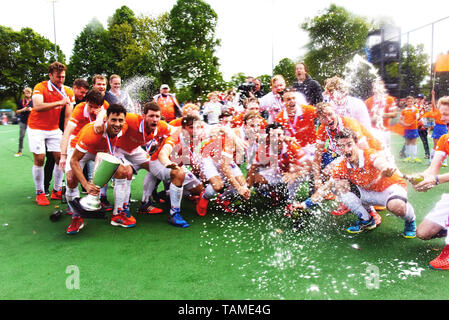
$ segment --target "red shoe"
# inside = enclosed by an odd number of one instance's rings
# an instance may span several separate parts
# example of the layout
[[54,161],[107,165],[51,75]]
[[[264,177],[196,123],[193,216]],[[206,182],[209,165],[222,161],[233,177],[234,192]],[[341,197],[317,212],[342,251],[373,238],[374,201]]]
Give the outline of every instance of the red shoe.
[[136,223],[132,221],[127,217],[125,212],[121,211],[116,215],[113,216],[111,220],[111,225],[116,226],[121,226],[127,228],[133,227],[137,224]]
[[187,198],[191,201],[195,201],[197,204],[200,200],[201,198],[201,194],[200,196],[196,195],[191,195]]
[[37,204],[41,206],[45,206],[50,205],[50,203],[48,199],[46,197],[44,193],[40,193],[36,195],[36,200]]
[[207,209],[209,201],[208,199],[203,198],[204,190],[200,195],[199,199],[196,206],[197,214],[200,216],[205,216],[207,213]]
[[141,214],[158,214],[163,212],[163,210],[154,206],[154,203],[150,200],[145,203],[141,202],[139,207],[138,209],[138,213]]
[[73,216],[71,225],[67,228],[67,234],[73,235],[78,233],[80,229],[82,229],[84,225],[83,223],[83,219],[80,217],[74,217]]
[[443,249],[440,255],[429,263],[430,268],[438,270],[449,270],[449,245],[446,245]]
[[351,210],[344,205],[340,203],[339,207],[335,210],[334,210],[330,213],[335,216],[340,216],[345,214],[349,212]]
[[283,214],[287,217],[291,217],[294,212],[293,204],[288,204],[285,209],[285,214]]
[[237,210],[230,207],[231,202],[228,200],[223,200],[219,194],[216,200],[216,203],[220,206],[221,206],[223,210],[227,213],[236,213],[237,211]]
[[53,188],[51,195],[51,199],[54,200],[61,200],[62,198],[62,192],[61,190],[57,191],[54,189]]
[[369,213],[374,219],[376,226],[380,225],[382,220],[380,215],[374,210]]

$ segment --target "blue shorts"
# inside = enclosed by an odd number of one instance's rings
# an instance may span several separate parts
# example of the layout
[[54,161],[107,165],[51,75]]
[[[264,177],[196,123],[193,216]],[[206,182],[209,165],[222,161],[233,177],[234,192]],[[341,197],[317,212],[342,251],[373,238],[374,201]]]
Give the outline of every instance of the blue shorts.
[[338,158],[338,154],[329,151],[325,151],[322,156],[322,160],[321,169],[323,169],[330,163],[337,158]]
[[404,132],[404,138],[409,139],[414,139],[419,137],[419,134],[417,129],[405,129]]
[[438,139],[442,136],[448,133],[448,130],[446,125],[440,124],[435,124],[432,135],[433,140],[434,139]]

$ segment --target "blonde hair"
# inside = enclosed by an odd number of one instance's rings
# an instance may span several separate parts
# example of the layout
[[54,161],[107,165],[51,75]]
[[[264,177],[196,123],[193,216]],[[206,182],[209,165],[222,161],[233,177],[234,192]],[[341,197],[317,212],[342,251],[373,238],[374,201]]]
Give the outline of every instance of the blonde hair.
[[441,97],[438,101],[437,105],[437,109],[440,109],[440,106],[443,105],[449,106],[449,96],[445,96]]
[[30,92],[31,94],[33,90],[29,87],[25,87],[27,88],[24,88],[23,92],[25,93],[26,92]]
[[186,103],[182,109],[182,112],[183,116],[186,116],[188,112],[193,111],[191,110],[195,110],[199,111],[200,109],[198,105],[192,103],[188,103],[187,105]]
[[316,113],[319,115],[322,115],[324,113],[324,109],[328,108],[329,107],[333,109],[332,105],[330,103],[326,102],[322,102],[318,103],[315,107],[316,109]]
[[207,94],[207,99],[210,100],[210,98],[214,95],[218,96],[217,97],[219,96],[219,92],[218,91],[214,91]]
[[273,86],[275,82],[282,81],[286,82],[284,77],[281,75],[276,75],[271,79],[270,84],[272,86]]
[[347,93],[349,90],[347,83],[341,78],[337,76],[334,76],[334,77],[326,79],[325,82],[325,91],[329,93],[334,91],[345,92]]

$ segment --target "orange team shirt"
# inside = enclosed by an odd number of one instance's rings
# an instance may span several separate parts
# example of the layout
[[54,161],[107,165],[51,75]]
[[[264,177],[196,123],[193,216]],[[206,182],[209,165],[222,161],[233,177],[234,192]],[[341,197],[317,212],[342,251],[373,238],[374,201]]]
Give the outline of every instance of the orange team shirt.
[[340,179],[345,179],[364,189],[369,191],[382,192],[392,185],[397,184],[406,189],[408,188],[404,180],[396,173],[390,177],[381,178],[381,171],[374,167],[374,163],[379,151],[372,149],[359,150],[359,167],[354,169],[345,157],[334,169],[332,173],[333,178]]
[[[244,117],[246,113],[245,112],[241,112],[232,118],[231,123],[231,128],[238,128],[243,126],[244,122]],[[267,125],[268,125],[266,120],[263,118],[262,117],[261,125],[261,129],[265,129]]]
[[128,127],[126,132],[119,140],[117,146],[129,153],[138,147],[146,145],[151,141],[151,151],[155,148],[160,146],[165,138],[170,135],[171,131],[169,125],[165,121],[161,120],[158,124],[155,131],[150,133],[143,133],[144,127],[144,117],[141,115],[131,113],[127,113],[126,118],[126,122]]
[[[91,122],[96,120],[96,115],[90,115],[87,109],[86,102],[82,102],[76,105],[72,113],[69,122],[76,126],[75,127],[72,133],[73,137],[70,142],[70,146],[75,149],[78,139],[78,134],[85,125]],[[108,102],[104,101],[102,108],[106,110],[109,106]]]
[[221,135],[209,138],[202,142],[202,145],[200,151],[200,157],[204,158],[208,158],[208,157],[212,158],[216,162],[220,162],[222,156],[225,156],[231,159],[234,159],[235,151],[235,147],[233,139],[226,139],[226,134],[221,134]]
[[[295,142],[287,143],[283,143],[283,148],[277,156],[278,163],[279,167],[282,172],[289,172],[291,165],[301,165],[301,160],[306,154],[299,143]],[[270,165],[271,156],[272,157],[277,155],[270,154],[270,147],[268,142],[267,145],[260,145],[258,151],[256,155],[256,163],[263,165]],[[266,159],[261,159],[259,155],[264,155]]]
[[[365,137],[367,141],[369,148],[381,151],[383,148],[381,142],[373,136],[369,130],[365,128],[362,124],[355,119],[354,118],[340,117],[343,128],[348,128],[355,132],[359,140],[363,137]],[[324,145],[329,138],[328,133],[325,126],[322,123],[317,130],[317,142],[319,141]],[[329,149],[334,152],[336,152],[335,137],[337,132],[333,132],[329,130],[331,138],[334,143],[330,143]]]
[[[36,111],[33,107],[29,115],[28,121],[28,125],[31,129],[35,129],[48,131],[55,130],[59,129],[59,124],[60,114],[63,107],[59,106],[46,111]],[[43,103],[49,103],[59,101],[63,99],[60,93],[54,89],[51,85],[49,81],[43,81],[34,87],[33,95],[43,95]],[[71,103],[75,102],[74,98],[74,94],[72,90],[68,87],[64,85],[64,91],[66,95],[70,98]]]
[[435,150],[445,152],[448,156],[449,154],[449,134],[446,134],[442,136],[441,135],[440,139],[439,139]]
[[182,119],[184,118],[180,117],[182,118],[177,118],[169,122],[169,125],[175,127],[181,127],[182,125]]
[[159,95],[156,102],[160,106],[161,110],[161,115],[167,123],[175,119],[175,104],[174,97],[170,95],[166,97],[161,96],[163,95]]
[[[108,137],[106,131],[105,133],[97,134],[94,130],[93,123],[87,123],[81,130],[78,135],[79,136],[77,144],[75,148],[84,153],[88,152],[92,154],[96,154],[99,152],[103,152],[107,153],[114,154],[117,143],[122,134],[127,130],[126,124],[121,131],[116,137],[110,138],[108,143]],[[110,147],[108,146],[110,141]]]
[[441,114],[439,110],[438,109],[434,109],[431,111],[427,112],[422,115],[422,117],[432,118],[435,119],[435,124],[444,125],[445,125],[445,123],[441,121]]
[[314,144],[316,141],[316,130],[314,121],[317,116],[315,107],[308,105],[304,105],[300,106],[303,114],[297,116],[291,117],[287,116],[286,110],[283,110],[276,116],[275,121],[283,125],[287,136],[295,137],[302,147],[304,147],[309,144]]
[[410,125],[408,126],[404,126],[404,129],[409,130],[413,130],[418,128],[418,123],[419,111],[416,107],[412,106],[414,107],[407,107],[403,110],[401,112],[401,116],[403,120],[404,123]]
[[[397,110],[396,102],[394,97],[387,95],[383,111],[384,113],[388,113],[393,112],[396,108]],[[372,96],[366,100],[365,101],[370,117],[373,119],[373,110],[372,112],[374,105],[374,96]],[[383,121],[383,125],[385,129],[389,128],[390,124],[391,118],[384,118]],[[373,127],[375,127],[376,123],[372,122]]]

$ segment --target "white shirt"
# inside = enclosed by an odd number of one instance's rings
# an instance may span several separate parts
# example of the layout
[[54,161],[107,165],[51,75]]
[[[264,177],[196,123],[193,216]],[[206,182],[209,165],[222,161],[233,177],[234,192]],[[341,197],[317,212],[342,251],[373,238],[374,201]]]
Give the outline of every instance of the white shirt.
[[[276,117],[284,108],[283,104],[281,99],[276,96],[272,91],[259,99],[260,111],[267,111],[269,115],[268,122],[270,124],[274,122]],[[297,105],[306,105],[308,104],[304,95],[300,92],[296,92],[296,97]]]
[[222,104],[219,102],[214,103],[212,102],[207,102],[204,107],[203,112],[203,114],[207,116],[207,121],[209,125],[217,124],[219,121],[219,117],[222,111]]
[[368,110],[363,100],[351,96],[347,96],[346,102],[342,105],[336,105],[331,99],[330,103],[336,111],[338,115],[345,117],[351,117],[359,121],[363,126],[369,130],[371,130],[371,120],[369,115]]

